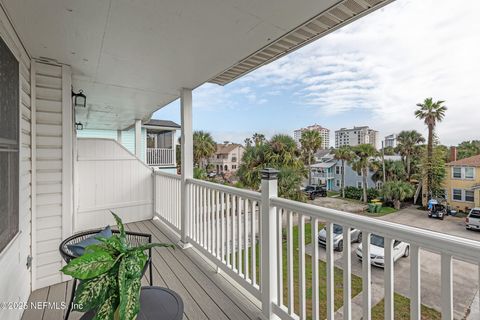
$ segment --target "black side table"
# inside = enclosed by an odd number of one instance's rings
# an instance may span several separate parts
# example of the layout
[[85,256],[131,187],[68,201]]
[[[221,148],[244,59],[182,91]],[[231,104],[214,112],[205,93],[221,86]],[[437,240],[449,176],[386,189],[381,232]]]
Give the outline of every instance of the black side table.
[[[140,297],[140,310],[137,316],[137,320],[179,320],[183,319],[184,306],[181,297],[175,292],[169,289],[155,286],[150,286],[148,287],[142,287]],[[91,320],[94,316],[94,312],[86,312],[81,318],[81,320]]]

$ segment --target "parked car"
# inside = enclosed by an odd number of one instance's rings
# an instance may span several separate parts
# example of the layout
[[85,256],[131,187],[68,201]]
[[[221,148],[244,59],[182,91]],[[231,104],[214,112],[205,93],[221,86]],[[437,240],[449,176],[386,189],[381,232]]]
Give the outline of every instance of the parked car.
[[429,210],[428,217],[431,218],[438,218],[442,220],[444,219],[444,218],[447,214],[447,209],[444,205],[438,204],[433,204]]
[[208,174],[207,172],[207,176],[210,178],[212,178],[216,177],[217,173],[216,175],[216,172],[209,172]]
[[480,208],[476,207],[478,208],[475,208],[471,209],[468,215],[465,220],[465,223],[466,229],[471,230],[480,230]]
[[310,200],[314,200],[317,196],[325,197],[327,196],[327,192],[325,187],[324,186],[314,185],[308,185],[304,190],[304,192]]
[[[383,268],[384,266],[384,255],[385,257],[384,248],[384,238],[378,235],[372,234],[370,244],[370,254],[371,264],[375,266]],[[403,257],[409,257],[409,244],[398,240],[394,240],[393,251],[393,258],[394,262]],[[362,260],[362,244],[360,244],[356,251],[356,254],[359,259]]]
[[[343,251],[343,228],[341,225],[333,224],[333,244],[334,250],[339,251]],[[360,230],[351,227],[350,233],[351,237],[351,242],[362,242],[362,234]],[[326,228],[323,228],[318,235],[318,241],[321,246],[326,246]]]

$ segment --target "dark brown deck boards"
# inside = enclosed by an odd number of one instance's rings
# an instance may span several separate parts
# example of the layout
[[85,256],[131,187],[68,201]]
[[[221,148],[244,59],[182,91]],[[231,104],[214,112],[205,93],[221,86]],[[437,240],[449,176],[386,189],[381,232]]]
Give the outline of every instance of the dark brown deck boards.
[[[177,292],[182,298],[184,302],[184,319],[195,320],[205,319],[220,320],[257,320],[261,311],[242,292],[228,281],[211,266],[204,258],[191,248],[183,250],[177,247],[176,249],[156,248],[152,251],[153,259],[153,282],[155,286],[167,287]],[[178,238],[157,222],[151,221],[144,221],[127,224],[126,229],[133,231],[151,234],[154,242],[161,242],[176,243]],[[37,290],[31,294],[29,301],[41,301],[56,302],[69,301],[72,282],[70,281]],[[24,312],[22,320],[59,320],[63,319],[64,310],[28,310]],[[69,319],[74,320],[79,319],[82,314],[77,312],[72,312]],[[142,285],[149,285],[149,275],[148,270],[142,281]]]

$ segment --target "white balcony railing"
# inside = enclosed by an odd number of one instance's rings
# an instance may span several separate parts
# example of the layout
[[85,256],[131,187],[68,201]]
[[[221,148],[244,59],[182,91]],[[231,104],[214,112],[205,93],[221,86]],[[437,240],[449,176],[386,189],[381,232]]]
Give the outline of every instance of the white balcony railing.
[[[344,230],[343,269],[343,319],[352,319],[352,290],[350,228],[362,230],[363,259],[362,264],[362,311],[355,310],[357,318],[360,312],[364,319],[370,319],[372,306],[372,283],[370,259],[370,235],[374,233],[385,238],[384,296],[385,319],[394,319],[394,239],[410,243],[410,319],[421,319],[421,249],[440,255],[440,287],[442,319],[453,319],[453,284],[452,259],[458,259],[480,266],[480,242],[358,215],[289,200],[277,197],[276,180],[262,180],[262,193],[245,190],[188,178],[184,183],[185,193],[188,201],[184,215],[188,213],[187,238],[190,244],[212,260],[217,266],[251,294],[260,300],[264,316],[270,319],[275,315],[283,319],[320,319],[320,303],[326,305],[326,319],[334,319],[335,307],[335,294],[333,231],[333,224],[342,225]],[[156,182],[156,212],[158,217],[178,233],[182,232],[181,192],[182,184],[179,176],[157,172],[155,176]],[[319,254],[317,236],[320,222],[325,224],[327,232],[325,260],[326,268],[326,301],[320,301],[319,290]],[[306,256],[306,223],[310,224],[312,243],[310,257]],[[311,298],[307,295],[308,285],[312,287]],[[294,234],[294,225],[298,228],[298,235]],[[295,239],[299,248],[293,246]],[[311,266],[307,268],[307,258]],[[312,307],[307,313],[307,305]]]
[[146,154],[147,164],[153,166],[170,166],[175,164],[174,153],[174,149],[164,148],[147,148],[146,150]]

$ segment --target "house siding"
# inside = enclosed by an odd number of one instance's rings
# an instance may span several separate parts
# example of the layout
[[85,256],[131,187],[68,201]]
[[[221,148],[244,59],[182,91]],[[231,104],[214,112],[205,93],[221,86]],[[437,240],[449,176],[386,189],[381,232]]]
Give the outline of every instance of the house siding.
[[[449,205],[459,210],[465,211],[471,208],[476,207],[480,207],[480,189],[472,189],[472,187],[476,185],[480,185],[480,167],[475,167],[475,175],[474,179],[460,179],[454,178],[452,173],[453,167],[466,167],[464,166],[446,166],[446,176],[444,184],[444,189],[445,187],[447,201]],[[460,201],[453,200],[453,190],[455,189],[462,190],[462,200]],[[465,201],[465,190],[474,190],[474,201]]]
[[[20,101],[19,109],[20,134],[19,169],[19,233],[0,254],[0,268],[1,272],[0,279],[0,295],[1,301],[26,301],[31,291],[31,272],[26,266],[28,256],[31,252],[31,205],[32,199],[31,195],[32,189],[32,143],[31,134],[32,130],[31,93],[31,77],[30,72],[31,64],[30,59],[16,35],[0,5],[0,36],[19,61]],[[23,310],[12,310],[0,309],[0,319],[20,319]]]

